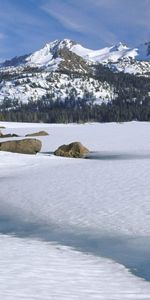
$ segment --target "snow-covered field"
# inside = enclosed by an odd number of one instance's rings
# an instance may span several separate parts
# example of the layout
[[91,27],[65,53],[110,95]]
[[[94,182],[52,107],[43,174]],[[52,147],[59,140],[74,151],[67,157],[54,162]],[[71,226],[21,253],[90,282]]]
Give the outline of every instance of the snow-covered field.
[[[0,178],[1,182],[0,197],[0,299],[9,300],[23,299],[30,300],[61,299],[65,300],[78,299],[84,299],[88,300],[101,299],[121,300],[126,299],[150,299],[150,283],[141,278],[150,279],[150,256],[149,252],[150,240],[150,206],[149,202],[150,188],[149,174],[150,170],[150,123],[144,123],[135,122],[119,124],[88,124],[74,125],[6,123],[0,123],[8,129],[2,131],[16,133],[23,137],[28,133],[43,130],[49,131],[49,136],[40,137],[43,145],[41,152],[35,156],[0,152]],[[52,153],[59,145],[73,141],[80,141],[93,152],[90,159],[74,159],[55,157]]]

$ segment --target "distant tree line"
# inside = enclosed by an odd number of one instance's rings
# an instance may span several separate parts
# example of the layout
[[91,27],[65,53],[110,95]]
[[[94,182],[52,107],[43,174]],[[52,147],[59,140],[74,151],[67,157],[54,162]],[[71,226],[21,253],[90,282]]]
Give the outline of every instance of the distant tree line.
[[118,98],[108,103],[103,103],[100,105],[88,104],[88,102],[81,100],[83,101],[74,102],[68,99],[64,101],[46,101],[32,101],[27,104],[21,104],[14,108],[0,109],[0,120],[3,121],[32,122],[59,123],[82,122],[94,121],[99,122],[121,122],[134,120],[143,121],[150,121],[150,96],[144,97],[141,101],[141,97],[135,100],[126,99],[122,100],[122,96],[118,96]]

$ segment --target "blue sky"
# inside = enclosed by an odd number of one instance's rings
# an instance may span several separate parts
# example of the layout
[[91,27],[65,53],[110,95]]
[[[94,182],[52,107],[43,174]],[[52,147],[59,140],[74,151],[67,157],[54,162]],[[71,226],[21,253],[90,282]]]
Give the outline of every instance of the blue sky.
[[30,53],[42,47],[46,43],[58,39],[68,38],[76,40],[86,47],[97,49],[107,45],[111,45],[120,41],[124,42],[132,46],[136,46],[145,41],[150,40],[150,0],[0,0],[0,60],[23,54]]

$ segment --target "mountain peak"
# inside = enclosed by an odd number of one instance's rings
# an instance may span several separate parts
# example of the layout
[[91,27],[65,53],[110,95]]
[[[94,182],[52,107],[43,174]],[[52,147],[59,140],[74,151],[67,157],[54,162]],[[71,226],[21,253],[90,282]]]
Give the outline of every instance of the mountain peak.
[[116,44],[113,48],[113,49],[117,51],[121,51],[127,49],[129,49],[125,43],[120,42]]
[[66,48],[71,49],[71,48],[75,43],[74,41],[67,39],[63,39],[65,40],[55,40],[52,42],[47,43],[43,48],[35,52],[31,55],[28,57],[26,61],[31,64],[42,65],[40,66],[45,65],[47,66],[52,63],[54,59],[58,58],[59,55],[58,54],[59,50]]
[[70,49],[75,43],[76,45],[76,42],[72,40],[68,39],[65,39],[61,40],[57,39],[52,42],[51,42],[48,43],[44,46],[47,47],[52,50],[53,49],[58,48],[56,49],[60,48],[58,49],[66,48]]

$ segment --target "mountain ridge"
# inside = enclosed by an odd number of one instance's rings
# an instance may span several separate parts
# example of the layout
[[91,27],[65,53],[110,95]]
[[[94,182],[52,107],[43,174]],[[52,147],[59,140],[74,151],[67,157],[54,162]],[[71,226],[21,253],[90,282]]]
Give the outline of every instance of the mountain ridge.
[[89,105],[100,105],[114,102],[118,97],[127,98],[134,101],[141,95],[145,97],[149,97],[150,93],[149,81],[150,77],[150,60],[137,60],[139,53],[149,53],[149,45],[148,41],[144,47],[143,45],[140,52],[137,48],[130,48],[126,45],[122,43],[96,50],[85,48],[76,42],[68,39],[63,40],[56,40],[46,44],[43,48],[28,55],[24,55],[5,62],[0,66],[0,107],[7,109],[17,109],[22,105],[27,105],[34,102],[34,108],[37,102],[43,105],[56,105],[66,107],[71,107],[76,105],[80,107],[85,103]]
[[[66,48],[70,51],[81,57],[85,60],[89,62],[96,63],[104,63],[117,62],[118,60],[127,58],[146,61],[150,61],[150,42],[146,42],[138,47],[134,48],[129,47],[125,44],[120,42],[115,45],[109,46],[111,47],[106,47],[96,50],[89,49],[84,47],[78,43],[72,40],[68,39],[63,40],[56,40],[52,42],[46,43],[44,47],[36,51],[31,54],[27,54],[17,57],[15,57],[0,64],[1,67],[14,66],[17,64],[13,64],[15,59],[19,61],[20,58],[20,64],[31,64],[39,66],[49,66],[56,57],[59,50]],[[12,61],[12,66],[11,64]]]

